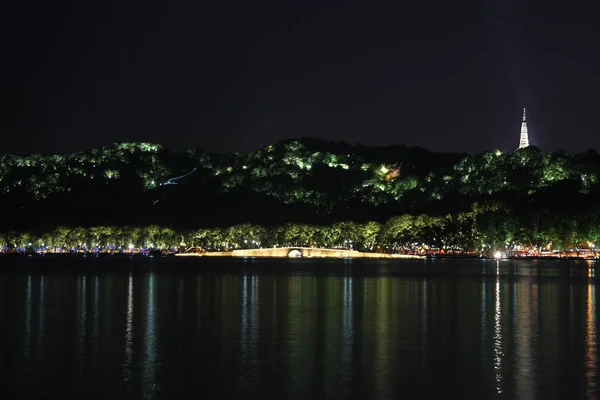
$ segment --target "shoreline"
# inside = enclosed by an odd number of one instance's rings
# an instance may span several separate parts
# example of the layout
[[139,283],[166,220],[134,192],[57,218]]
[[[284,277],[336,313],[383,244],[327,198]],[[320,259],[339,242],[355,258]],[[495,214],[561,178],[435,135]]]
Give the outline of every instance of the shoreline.
[[355,254],[347,255],[334,254],[328,255],[294,257],[274,255],[253,255],[235,254],[233,250],[229,252],[185,253],[158,254],[144,253],[49,253],[6,253],[0,252],[0,259],[7,258],[43,258],[47,257],[52,258],[104,258],[108,257],[121,258],[163,258],[182,257],[188,259],[200,258],[209,259],[242,259],[246,258],[267,259],[388,259],[399,260],[406,259],[439,260],[478,260],[501,261],[516,261],[520,260],[525,261],[598,261],[594,258],[573,257],[539,256],[505,257],[500,259],[492,257],[481,257],[466,255],[414,255],[379,253],[364,253],[356,251]]

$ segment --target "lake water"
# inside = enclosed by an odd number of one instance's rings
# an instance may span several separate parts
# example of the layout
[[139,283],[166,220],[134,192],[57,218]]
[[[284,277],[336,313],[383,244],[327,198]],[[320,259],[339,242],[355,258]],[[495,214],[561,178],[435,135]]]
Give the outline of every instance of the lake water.
[[184,260],[176,258],[22,258],[0,257],[0,399],[29,398],[142,399],[174,398],[373,399],[402,398],[427,399],[452,398],[459,399],[597,399],[599,377],[596,268],[593,262],[545,261],[471,261],[225,260]]

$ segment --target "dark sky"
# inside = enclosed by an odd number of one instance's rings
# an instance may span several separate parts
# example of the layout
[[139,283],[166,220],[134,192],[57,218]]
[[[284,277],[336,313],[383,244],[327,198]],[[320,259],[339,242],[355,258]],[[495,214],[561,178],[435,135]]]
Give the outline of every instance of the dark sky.
[[7,106],[2,121],[2,152],[67,152],[123,141],[152,141],[179,148],[201,148],[213,151],[247,151],[282,139],[306,136],[371,145],[405,144],[422,146],[432,150],[478,152],[496,148],[511,152],[518,144],[522,106],[528,108],[530,141],[545,150],[579,151],[600,147],[600,27],[596,2],[535,2],[503,0],[455,1],[313,1],[211,1],[49,0],[10,1],[2,13],[3,36],[2,89]]

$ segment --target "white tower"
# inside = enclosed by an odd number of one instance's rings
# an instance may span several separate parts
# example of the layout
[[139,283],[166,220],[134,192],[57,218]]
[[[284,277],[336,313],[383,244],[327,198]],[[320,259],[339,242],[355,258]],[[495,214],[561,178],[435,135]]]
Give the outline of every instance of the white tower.
[[518,149],[524,148],[529,146],[528,132],[526,120],[526,110],[524,107],[523,112],[523,116],[520,134],[520,138],[519,145]]

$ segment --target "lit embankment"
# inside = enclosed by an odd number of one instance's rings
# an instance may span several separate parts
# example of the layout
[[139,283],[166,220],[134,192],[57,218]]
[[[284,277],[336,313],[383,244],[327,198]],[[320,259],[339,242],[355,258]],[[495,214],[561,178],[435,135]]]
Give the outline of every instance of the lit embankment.
[[424,258],[423,256],[417,255],[388,254],[384,253],[370,253],[353,250],[313,248],[290,247],[288,248],[247,249],[243,250],[235,250],[223,252],[191,253],[179,253],[175,256],[190,256],[213,257],[266,257],[289,258],[303,257],[310,258],[405,258]]

